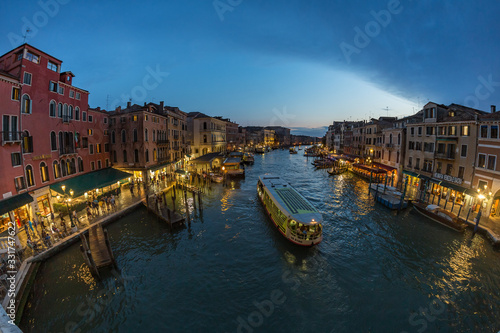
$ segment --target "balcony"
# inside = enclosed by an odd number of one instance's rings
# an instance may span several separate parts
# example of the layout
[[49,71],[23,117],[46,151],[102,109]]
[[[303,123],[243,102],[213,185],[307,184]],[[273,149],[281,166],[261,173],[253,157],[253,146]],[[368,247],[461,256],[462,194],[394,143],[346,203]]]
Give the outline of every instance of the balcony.
[[20,143],[22,140],[22,132],[18,132],[9,131],[5,132],[0,132],[1,134],[1,144],[4,145],[8,143],[12,144],[16,143]]
[[387,148],[394,148],[394,144],[390,143],[388,143],[384,146]]
[[155,142],[159,145],[167,145],[169,144],[169,140],[167,139],[159,139]]
[[75,154],[75,148],[70,146],[66,146],[68,147],[60,147],[59,150],[59,155],[64,155]]
[[170,161],[170,157],[169,156],[165,156],[165,157],[158,158],[158,163],[168,162]]
[[436,152],[435,154],[435,158],[440,159],[450,160],[454,160],[455,158],[455,153],[453,152],[442,153],[440,152]]

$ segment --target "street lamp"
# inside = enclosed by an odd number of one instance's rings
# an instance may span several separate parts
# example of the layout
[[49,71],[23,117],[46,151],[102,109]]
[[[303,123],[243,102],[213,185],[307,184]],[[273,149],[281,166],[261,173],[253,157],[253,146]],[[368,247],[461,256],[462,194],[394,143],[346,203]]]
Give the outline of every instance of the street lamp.
[[[70,220],[71,228],[75,228],[75,226],[72,215],[70,211],[69,205],[68,202],[71,202],[71,198],[68,198],[68,196],[65,191],[66,187],[67,186],[63,185],[61,187],[63,191],[64,195],[63,199],[66,204],[68,213]],[[74,193],[73,190],[69,189],[71,190],[69,192],[71,197],[72,197]]]

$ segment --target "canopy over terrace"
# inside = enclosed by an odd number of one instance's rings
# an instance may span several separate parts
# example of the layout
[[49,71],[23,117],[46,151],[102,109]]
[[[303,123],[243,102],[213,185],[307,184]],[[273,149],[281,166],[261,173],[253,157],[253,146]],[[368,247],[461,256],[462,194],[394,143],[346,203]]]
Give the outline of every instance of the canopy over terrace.
[[50,186],[51,189],[63,195],[65,194],[61,186],[65,186],[66,194],[71,190],[74,192],[73,196],[78,197],[91,190],[108,186],[121,180],[133,176],[129,173],[111,168],[104,169],[82,175],[51,185]]
[[27,193],[23,193],[21,194],[9,197],[0,201],[0,215],[2,215],[6,213],[33,201],[34,200],[32,196]]

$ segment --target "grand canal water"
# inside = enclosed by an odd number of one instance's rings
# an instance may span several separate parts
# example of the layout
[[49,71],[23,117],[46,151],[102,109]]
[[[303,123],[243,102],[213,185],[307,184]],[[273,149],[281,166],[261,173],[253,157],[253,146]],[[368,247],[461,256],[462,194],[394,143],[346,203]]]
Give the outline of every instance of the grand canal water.
[[[49,260],[41,266],[35,287],[30,296],[21,325],[24,332],[336,332],[494,332],[500,331],[500,254],[482,237],[456,233],[424,219],[409,209],[397,215],[377,204],[368,196],[366,182],[352,175],[328,176],[325,170],[316,171],[302,154],[291,155],[286,151],[276,151],[256,156],[255,165],[247,168],[246,178],[227,187],[218,184],[205,196],[203,220],[197,219],[189,228],[171,233],[165,225],[140,210],[109,226],[111,241],[120,272],[107,271],[100,282],[92,278],[76,245]],[[256,182],[259,175],[268,172],[277,173],[290,182],[321,211],[324,217],[324,241],[315,248],[300,248],[288,242],[273,227],[256,196]]]

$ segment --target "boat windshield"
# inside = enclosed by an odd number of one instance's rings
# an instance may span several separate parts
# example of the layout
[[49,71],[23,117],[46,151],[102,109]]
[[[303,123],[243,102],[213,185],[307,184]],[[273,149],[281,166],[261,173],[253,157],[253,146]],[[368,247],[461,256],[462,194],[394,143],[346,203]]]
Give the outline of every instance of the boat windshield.
[[322,229],[321,224],[317,223],[318,224],[306,225],[301,223],[294,220],[289,220],[289,226],[291,233],[295,236],[299,238],[308,239],[320,237]]

